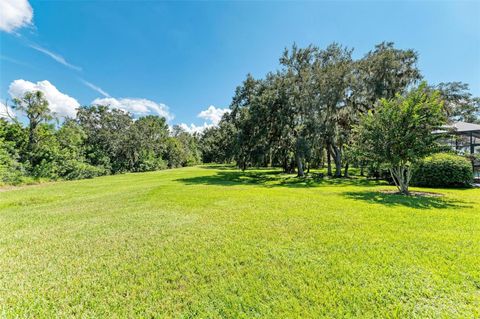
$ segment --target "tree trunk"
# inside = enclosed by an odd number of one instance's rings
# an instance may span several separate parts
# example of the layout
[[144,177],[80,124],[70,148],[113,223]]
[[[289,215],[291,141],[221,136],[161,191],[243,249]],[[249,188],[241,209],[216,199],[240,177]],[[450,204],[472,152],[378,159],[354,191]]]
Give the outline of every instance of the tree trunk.
[[38,162],[38,158],[35,153],[35,151],[37,147],[38,141],[37,130],[38,124],[34,119],[30,118],[29,119],[30,122],[29,127],[29,136],[27,148],[29,154],[28,155],[28,160],[30,163],[32,167],[33,167],[39,164]]
[[409,190],[409,184],[411,177],[412,173],[410,169],[405,165],[400,165],[390,169],[390,172],[396,186],[400,193],[406,195],[410,195]]
[[364,174],[364,168],[363,161],[360,165],[360,174],[363,178]]
[[344,177],[348,178],[349,176],[349,171],[348,173],[349,168],[349,164],[347,161],[345,164],[344,175]]
[[331,159],[330,145],[328,143],[327,146],[327,174],[328,176],[332,176]]
[[296,160],[298,173],[297,176],[299,177],[303,177],[305,176],[303,168],[302,160],[299,154],[297,152],[296,156]]
[[290,164],[289,173],[291,173],[291,174],[295,173],[295,169],[296,165],[295,159],[292,158],[290,161]]
[[341,177],[341,161],[342,163],[341,156],[341,149],[335,145],[333,144],[331,144],[332,150],[333,148],[333,153],[335,165],[335,177]]
[[381,169],[379,165],[377,163],[375,167],[374,165],[374,168],[375,180],[380,180],[381,173]]

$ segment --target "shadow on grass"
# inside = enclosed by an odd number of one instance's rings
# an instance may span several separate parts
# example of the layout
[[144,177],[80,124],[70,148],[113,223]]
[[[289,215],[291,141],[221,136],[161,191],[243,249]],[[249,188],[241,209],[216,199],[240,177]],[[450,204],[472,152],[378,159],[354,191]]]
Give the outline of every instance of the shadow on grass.
[[[365,179],[343,178],[325,178],[318,174],[313,174],[309,176],[302,178],[297,177],[291,174],[285,174],[278,170],[266,170],[244,171],[228,170],[225,168],[214,175],[178,179],[176,180],[187,185],[210,185],[225,186],[248,185],[254,185],[268,187],[286,187],[297,188],[316,187],[324,185],[349,186],[357,186],[372,187],[380,185],[386,185],[386,183],[377,181],[373,181]],[[210,168],[219,169],[218,166],[213,166]],[[204,166],[202,167],[209,168]]]
[[197,167],[207,169],[226,170],[230,170],[235,168],[236,167],[232,164],[204,164]]
[[399,194],[391,194],[375,191],[370,192],[349,192],[343,193],[347,198],[364,201],[370,203],[381,204],[387,206],[404,206],[417,209],[435,209],[458,208],[471,208],[472,206],[465,202],[456,200],[446,199],[441,197],[421,196],[407,196]]

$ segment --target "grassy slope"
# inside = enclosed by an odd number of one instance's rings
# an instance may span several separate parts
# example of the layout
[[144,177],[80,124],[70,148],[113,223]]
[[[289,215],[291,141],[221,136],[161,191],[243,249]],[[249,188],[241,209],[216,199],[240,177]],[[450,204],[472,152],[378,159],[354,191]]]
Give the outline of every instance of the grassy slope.
[[273,317],[416,317],[479,317],[480,313],[480,190],[434,190],[446,194],[443,198],[406,198],[396,195],[384,195],[375,191],[391,187],[372,182],[335,180],[298,182],[294,179],[258,171],[245,174],[220,168],[189,168],[141,174],[131,174],[35,186],[0,193],[0,314],[41,317],[64,316],[109,317]]

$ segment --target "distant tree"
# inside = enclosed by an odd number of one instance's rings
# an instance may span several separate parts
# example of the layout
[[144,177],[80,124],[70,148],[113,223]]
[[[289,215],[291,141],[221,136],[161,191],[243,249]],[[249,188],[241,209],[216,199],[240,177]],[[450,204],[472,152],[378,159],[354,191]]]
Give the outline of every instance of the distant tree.
[[348,106],[347,101],[348,97],[351,92],[353,65],[351,56],[352,50],[343,47],[335,43],[330,45],[324,50],[320,50],[318,58],[315,64],[315,81],[316,89],[319,93],[314,114],[318,116],[316,128],[322,128],[321,134],[325,140],[325,144],[330,154],[332,154],[335,164],[335,177],[341,177],[341,171],[343,160],[343,147],[346,142],[346,129],[352,124],[348,122],[347,115],[352,114],[354,110],[345,111]]
[[[32,92],[26,92],[22,97],[13,99],[13,108],[24,113],[28,121],[29,129],[29,137],[27,147],[28,152],[32,153],[32,154],[36,152],[36,148],[39,142],[38,128],[42,123],[46,123],[55,118],[50,110],[48,102],[41,91],[34,91]],[[32,161],[31,165],[34,166],[38,164],[35,160],[39,156],[31,156]]]
[[323,164],[325,153],[328,165],[328,172],[331,173],[330,158],[335,164],[335,176],[340,177],[345,167],[344,175],[348,176],[348,161],[359,162],[349,154],[348,159],[344,154],[344,147],[350,142],[352,126],[358,122],[360,115],[375,107],[375,102],[382,98],[392,99],[396,94],[402,94],[422,77],[416,65],[418,56],[415,51],[396,49],[391,42],[378,45],[360,60],[352,60],[352,50],[335,43],[322,50],[312,45],[302,49],[294,45],[285,51],[280,59],[281,68],[275,72],[268,73],[264,79],[255,79],[250,75],[236,90],[231,105],[231,113],[221,121],[221,125],[227,122],[232,128],[228,144],[232,146],[234,157],[239,167],[276,165],[283,167],[285,172],[296,172],[303,177],[305,168],[309,168],[312,163]]
[[383,42],[375,46],[374,50],[370,51],[360,60],[356,64],[355,76],[357,77],[357,82],[355,86],[355,99],[356,107],[361,110],[367,111],[373,107],[377,101],[383,98],[388,99],[392,99],[398,94],[403,94],[411,86],[417,83],[423,78],[417,65],[418,59],[418,53],[410,49],[405,50],[395,48],[393,42]]
[[199,145],[202,155],[202,162],[207,163],[226,163],[226,157],[225,150],[222,146],[221,142],[223,141],[222,130],[220,127],[211,127],[206,129],[205,129],[203,133],[200,138]]
[[169,168],[173,168],[182,167],[184,162],[185,162],[185,155],[183,152],[183,148],[179,140],[176,139],[172,137],[170,137],[169,139],[168,137],[166,144],[166,148],[164,157],[167,163],[168,167]]
[[134,123],[131,115],[124,111],[116,109],[111,109],[107,106],[95,105],[93,106],[80,108],[77,113],[77,120],[80,125],[87,136],[85,141],[86,145],[86,158],[89,163],[95,166],[102,166],[113,173],[128,171],[131,167],[130,153],[132,149],[130,141],[130,129]]
[[197,137],[187,132],[177,125],[173,126],[171,136],[167,139],[165,153],[164,157],[166,161],[169,168],[182,167],[186,166],[199,164],[201,161],[201,155],[200,150],[198,146],[199,142]]
[[[75,179],[88,178],[113,173],[146,171],[167,168],[167,161],[170,167],[193,165],[201,163],[201,152],[199,146],[199,136],[190,134],[175,126],[171,135],[165,118],[151,115],[134,119],[132,115],[122,110],[112,109],[107,106],[97,105],[78,108],[76,118],[67,118],[62,121],[52,122],[54,115],[49,109],[47,101],[41,92],[27,92],[20,98],[14,100],[13,109],[24,114],[28,127],[11,112],[2,115],[0,119],[0,183],[17,183],[25,177],[48,179]],[[221,127],[231,127],[222,123]]]
[[253,101],[256,98],[259,85],[259,81],[256,80],[249,74],[242,84],[236,88],[234,96],[230,105],[231,113],[224,119],[228,124],[235,128],[232,137],[234,147],[233,152],[235,160],[240,168],[245,169],[251,163],[251,150],[258,143],[255,137],[255,130],[259,122],[251,118],[250,108],[252,107]]
[[260,131],[263,137],[262,142],[266,151],[264,155],[269,166],[276,165],[283,167],[284,172],[293,173],[296,167],[301,169],[299,175],[302,176],[303,166],[302,161],[308,157],[309,153],[308,147],[310,146],[306,141],[308,131],[306,127],[306,123],[300,125],[300,120],[305,117],[298,112],[303,112],[301,108],[292,103],[296,101],[300,103],[300,96],[297,92],[292,99],[292,89],[291,82],[298,80],[295,76],[287,75],[283,72],[269,73],[263,82],[262,96],[256,100],[256,107],[262,110],[256,113],[261,114],[259,123]]
[[356,137],[355,146],[362,156],[367,157],[378,163],[384,163],[388,166],[393,179],[397,187],[402,194],[409,194],[409,183],[412,175],[411,166],[419,160],[435,151],[437,146],[435,142],[439,136],[431,133],[445,123],[443,108],[439,92],[431,92],[423,82],[421,85],[404,96],[398,95],[390,100],[382,99],[379,103],[374,112],[370,112],[362,116],[359,125],[355,126],[354,132]]
[[284,69],[282,74],[285,79],[285,84],[288,98],[284,104],[288,109],[289,118],[287,121],[293,140],[296,168],[297,166],[297,175],[301,177],[305,176],[303,164],[306,154],[309,150],[307,140],[308,136],[307,123],[308,115],[311,110],[312,102],[313,64],[319,49],[311,45],[305,48],[299,48],[294,44],[290,50],[285,50],[280,60],[280,62]]
[[10,145],[14,148],[17,157],[20,162],[27,162],[29,159],[28,146],[29,136],[29,132],[28,128],[23,127],[21,122],[17,121],[8,121],[4,119],[0,119],[0,125],[3,139]]
[[236,134],[234,126],[225,118],[229,118],[229,112],[223,115],[222,120],[218,126],[210,127],[204,130],[203,134],[199,138],[198,145],[202,155],[202,162],[207,163],[231,163],[234,159],[234,148],[235,134]]
[[65,159],[73,159],[81,161],[85,160],[84,156],[85,148],[85,142],[87,135],[81,126],[73,119],[66,119],[56,133],[56,137],[63,154],[61,155]]
[[16,146],[17,144],[17,139],[20,140],[25,138],[24,134],[15,134],[15,130],[11,129],[18,123],[10,123],[3,119],[0,119],[0,184],[6,183],[9,184],[15,184],[21,182],[26,173],[24,167],[20,161],[19,150]]
[[28,168],[32,175],[37,178],[43,178],[55,180],[61,178],[61,173],[60,164],[62,163],[61,148],[56,136],[56,129],[54,124],[42,123],[36,128],[36,134],[38,141],[35,147],[35,151],[31,153],[30,158],[31,165]]
[[469,90],[469,85],[461,82],[448,82],[446,83],[440,83],[432,88],[440,91],[442,99],[444,102],[445,111],[450,120],[455,121],[462,121],[472,123],[480,123],[480,97],[473,97]]
[[130,165],[130,169],[134,171],[150,171],[165,168],[165,163],[163,159],[163,156],[166,149],[166,144],[168,137],[168,126],[164,117],[149,115],[148,116],[142,117],[135,121],[133,125],[130,129],[130,137],[128,141],[128,146],[130,149],[129,155]]
[[87,147],[86,143],[87,137],[86,133],[76,120],[72,119],[66,119],[60,128],[56,131],[55,135],[58,142],[58,160],[57,158],[58,173],[59,177],[70,180],[75,179],[90,178],[108,173],[104,167],[91,165],[86,160],[86,151]]

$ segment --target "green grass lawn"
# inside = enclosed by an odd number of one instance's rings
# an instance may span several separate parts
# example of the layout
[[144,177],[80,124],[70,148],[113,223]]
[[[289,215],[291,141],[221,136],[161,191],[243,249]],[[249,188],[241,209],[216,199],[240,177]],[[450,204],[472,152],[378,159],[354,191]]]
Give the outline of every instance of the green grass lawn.
[[40,318],[69,317],[252,318],[358,317],[403,318],[474,318],[480,316],[480,189],[453,190],[427,189],[444,197],[406,197],[378,192],[392,187],[382,183],[358,179],[300,179],[266,170],[241,172],[230,168],[205,166],[148,173],[119,175],[79,181],[44,184],[0,192],[0,317],[29,317]]

